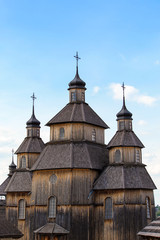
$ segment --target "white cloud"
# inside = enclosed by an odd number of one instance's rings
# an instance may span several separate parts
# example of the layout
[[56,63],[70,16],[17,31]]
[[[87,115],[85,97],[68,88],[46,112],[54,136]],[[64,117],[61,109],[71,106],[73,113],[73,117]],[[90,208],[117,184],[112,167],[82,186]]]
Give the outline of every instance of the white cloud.
[[138,125],[142,126],[147,124],[147,122],[143,120],[139,120],[138,123]]
[[153,105],[153,104],[156,100],[156,98],[148,96],[142,95],[141,95],[137,97],[137,102],[142,103],[146,105],[150,105],[149,106]]
[[[134,101],[138,103],[142,103],[142,104],[150,106],[153,105],[154,101],[155,103],[157,99],[153,97],[141,94],[139,91],[139,90],[132,86],[126,85],[125,88],[125,93],[126,99],[128,99],[130,101]],[[112,90],[113,94],[113,98],[118,99],[122,99],[122,91],[121,84],[117,83],[113,83],[111,84],[110,85],[110,89]]]
[[99,86],[95,86],[93,89],[93,93],[96,94],[99,92],[100,88]]
[[159,156],[159,152],[152,153],[148,153],[146,150],[146,153],[143,154],[143,161],[146,165],[147,163],[147,168],[150,174],[155,175],[159,175],[160,178],[160,165]]

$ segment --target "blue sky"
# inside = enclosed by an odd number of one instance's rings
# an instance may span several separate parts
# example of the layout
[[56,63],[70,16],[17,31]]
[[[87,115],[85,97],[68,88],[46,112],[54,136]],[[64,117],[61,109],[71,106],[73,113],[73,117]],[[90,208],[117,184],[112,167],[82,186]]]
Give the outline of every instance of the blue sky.
[[[122,96],[121,85],[124,80],[126,87],[126,100],[128,109],[133,113],[133,121],[134,131],[146,147],[143,151],[143,161],[157,186],[160,190],[160,151],[159,140],[160,126],[159,122],[160,116],[160,27],[160,0],[140,0],[91,1],[85,0],[78,1],[50,0],[22,0],[0,0],[0,161],[1,165],[0,176],[0,183],[4,180],[8,172],[8,166],[11,161],[11,153],[12,147],[16,150],[26,135],[25,129],[26,121],[30,118],[32,103],[31,96],[34,91],[37,98],[35,105],[37,118],[41,121],[41,136],[46,143],[49,139],[49,128],[44,126],[68,101],[68,83],[74,78],[75,70],[75,61],[74,56],[77,50],[81,58],[79,65],[79,71],[81,78],[87,83],[86,100],[89,104],[111,128],[106,131],[106,145],[116,131],[116,115],[122,105]],[[155,194],[156,203],[160,203],[159,195],[160,191],[156,189]]]

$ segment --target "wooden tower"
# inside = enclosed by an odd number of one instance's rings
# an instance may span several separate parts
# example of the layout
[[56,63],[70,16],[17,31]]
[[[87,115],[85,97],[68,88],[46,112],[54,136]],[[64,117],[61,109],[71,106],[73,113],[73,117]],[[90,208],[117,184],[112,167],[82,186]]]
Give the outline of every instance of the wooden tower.
[[143,227],[155,217],[153,189],[156,188],[143,163],[142,162],[142,154],[141,150],[144,146],[132,130],[132,114],[127,109],[125,104],[124,85],[123,86],[123,105],[121,110],[117,115],[117,123],[118,129],[116,133],[109,143],[107,147],[109,151],[109,164],[94,184],[94,190],[96,191],[95,198],[95,203],[99,205],[95,212],[96,219],[102,223],[98,225],[95,224],[95,228],[98,233],[103,233],[99,239],[110,240],[134,240],[138,239],[137,234]]
[[69,84],[69,103],[54,117],[46,125],[50,127],[50,142],[47,143],[45,148],[32,168],[33,178],[32,176],[31,215],[35,218],[34,222],[33,229],[38,239],[45,239],[90,240],[94,239],[93,231],[94,225],[94,198],[90,197],[93,187],[93,183],[97,178],[102,170],[108,163],[108,152],[107,147],[104,143],[104,130],[108,127],[96,113],[91,108],[85,101],[85,83],[79,76],[77,65],[75,78]]
[[34,102],[35,98],[34,93],[32,97],[33,99],[33,108],[31,118],[27,121],[26,125],[27,131],[27,136],[19,147],[16,152],[17,156],[17,167],[16,170],[13,161],[9,167],[10,171],[10,179],[5,189],[6,197],[6,216],[7,220],[11,221],[15,226],[18,226],[19,230],[23,232],[24,236],[22,239],[30,239],[30,230],[29,232],[31,222],[30,215],[30,200],[32,189],[31,190],[32,184],[32,174],[30,171],[31,168],[44,148],[45,145],[40,137],[40,122],[36,119],[34,111]]

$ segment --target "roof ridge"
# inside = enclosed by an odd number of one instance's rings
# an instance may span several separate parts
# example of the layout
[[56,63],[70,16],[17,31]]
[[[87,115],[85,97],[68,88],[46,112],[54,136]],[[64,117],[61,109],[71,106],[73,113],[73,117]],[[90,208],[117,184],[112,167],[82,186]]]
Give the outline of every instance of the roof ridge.
[[8,192],[7,191],[9,188],[11,184],[11,182],[13,182],[14,179],[16,175],[16,173],[15,171],[11,178],[13,180],[11,181],[10,180],[4,191],[4,192]]
[[[47,148],[45,146],[44,149],[42,151],[33,165],[31,169],[31,171],[35,170],[36,170],[40,162],[40,158],[42,154],[42,152],[44,156],[44,153],[43,152],[45,152]],[[32,170],[33,166],[35,168]]]
[[56,226],[56,223],[53,223],[53,227],[52,232],[53,234]]
[[125,188],[125,180],[124,177],[125,179],[124,173],[124,169],[125,168],[121,167],[122,171],[123,184],[123,186],[124,190]]
[[83,121],[86,121],[84,110],[84,104],[82,102],[81,107],[82,115]]
[[71,164],[71,168],[73,168],[73,164],[74,160],[73,157],[74,159],[73,152],[73,143],[71,143],[70,146],[70,152]]
[[69,104],[69,103],[65,105],[53,118],[47,122],[46,126],[50,126],[47,124],[51,124],[49,123],[60,114]]
[[90,168],[92,168],[92,163],[90,155],[86,144],[84,145],[86,149],[86,153],[87,152],[89,158]]
[[76,106],[75,102],[73,105],[72,112],[70,117],[70,121],[73,121],[73,118],[76,107]]

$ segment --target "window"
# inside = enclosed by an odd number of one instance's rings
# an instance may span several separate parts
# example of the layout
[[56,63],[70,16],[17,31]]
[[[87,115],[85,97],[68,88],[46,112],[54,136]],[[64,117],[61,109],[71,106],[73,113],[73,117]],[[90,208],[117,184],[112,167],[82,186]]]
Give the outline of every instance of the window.
[[120,121],[119,124],[119,130],[124,130],[125,122],[124,121]]
[[120,150],[116,150],[115,152],[115,156],[114,156],[116,164],[117,163],[121,162],[121,154]]
[[129,121],[129,130],[132,130],[132,123],[133,122]]
[[27,132],[28,137],[31,137],[32,135],[32,130],[30,129],[28,129]]
[[96,141],[96,130],[94,128],[92,131],[92,141]]
[[140,162],[140,150],[136,150],[136,162]]
[[150,203],[150,198],[148,197],[146,197],[146,213],[147,219],[150,219],[151,218],[151,214]]
[[18,207],[18,218],[21,219],[25,219],[25,201],[26,200],[23,199],[19,200]]
[[105,200],[105,219],[107,219],[108,220],[113,218],[113,207],[112,198],[111,197],[107,197]]
[[40,133],[39,135],[40,132],[38,128],[36,131],[37,131],[37,135],[35,136],[39,137]]
[[26,168],[26,160],[25,156],[22,156],[21,161],[21,168]]
[[48,217],[51,218],[55,218],[56,216],[56,197],[53,196],[49,198],[48,205]]
[[76,92],[71,92],[71,102],[75,102],[76,100]]
[[85,95],[83,91],[81,97],[82,97],[82,101],[85,101]]
[[59,133],[60,140],[61,139],[63,139],[65,135],[65,131],[64,128],[60,128]]
[[51,184],[55,184],[57,180],[57,176],[54,174],[52,174],[49,179],[49,180]]

